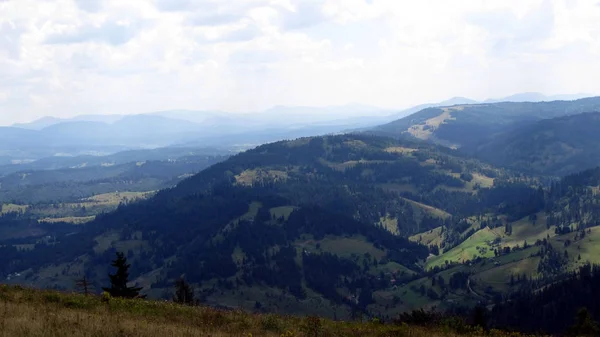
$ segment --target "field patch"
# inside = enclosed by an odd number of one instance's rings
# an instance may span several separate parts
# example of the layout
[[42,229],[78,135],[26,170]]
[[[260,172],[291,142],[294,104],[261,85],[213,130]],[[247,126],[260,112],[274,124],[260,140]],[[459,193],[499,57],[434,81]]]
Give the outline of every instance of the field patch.
[[138,200],[146,199],[152,196],[156,192],[150,191],[148,192],[117,192],[101,194],[93,196],[89,198],[83,199],[83,203],[95,203],[117,205],[122,202],[126,203]]
[[528,257],[523,259],[498,266],[474,275],[473,279],[478,283],[480,283],[484,286],[490,286],[497,290],[504,291],[508,291],[510,288],[511,275],[515,280],[520,275],[525,275],[531,277],[537,274],[537,267],[541,257]]
[[414,207],[419,209],[420,210],[425,212],[431,216],[440,218],[445,219],[450,218],[452,215],[449,213],[437,208],[421,203],[405,198],[401,198],[403,199],[409,203]]
[[236,182],[238,184],[246,186],[252,186],[254,183],[262,181],[283,181],[287,180],[288,176],[287,172],[278,170],[265,170],[260,168],[258,169],[252,169],[246,170],[235,176]]
[[404,147],[398,146],[394,147],[389,147],[384,150],[389,153],[394,153],[404,155],[408,155],[418,150],[419,149],[411,148]]
[[309,252],[328,252],[343,257],[350,257],[355,254],[359,256],[363,255],[367,253],[372,257],[378,258],[378,260],[385,256],[385,252],[382,250],[375,247],[363,237],[357,236],[346,238],[328,236],[321,240],[311,240],[297,241],[296,245],[301,248],[305,249]]
[[429,119],[425,121],[421,124],[411,126],[406,132],[417,138],[424,140],[429,140],[432,136],[434,131],[440,127],[443,124],[450,120],[455,120],[455,118],[451,116],[450,110],[458,110],[456,106],[456,108],[442,108],[442,113],[435,117]]
[[546,225],[546,219],[547,217],[544,212],[541,212],[536,215],[537,217],[535,223],[527,217],[524,218],[512,223],[512,235],[504,235],[504,228],[497,228],[495,231],[503,234],[503,238],[502,242],[503,246],[508,246],[513,247],[518,245],[523,247],[525,240],[529,245],[533,245],[538,240],[542,240],[548,237],[554,237],[555,235],[554,226],[548,229]]
[[380,220],[379,225],[391,233],[395,235],[399,235],[398,224],[397,218],[391,217],[389,214],[384,217],[381,217]]
[[76,225],[86,223],[94,220],[96,216],[87,216],[83,217],[73,217],[51,218],[46,218],[38,220],[38,222],[43,223],[58,223],[62,222],[69,223]]
[[344,171],[357,165],[361,164],[367,165],[372,164],[393,163],[393,161],[385,160],[355,160],[342,162],[340,163],[328,161],[322,158],[319,158],[320,163],[326,166],[338,171]]
[[462,263],[463,261],[470,260],[477,256],[486,257],[494,257],[494,252],[489,243],[495,240],[499,236],[488,228],[485,228],[480,230],[468,238],[462,243],[448,251],[438,256],[433,257],[427,261],[427,268],[429,269],[438,266],[443,266],[446,261],[451,262]]
[[8,204],[2,204],[1,209],[1,214],[14,213],[24,213],[29,207],[29,205]]
[[440,246],[443,240],[442,230],[442,226],[440,226],[425,232],[420,233],[409,237],[409,240],[415,242],[420,243],[427,246],[431,245]]
[[474,173],[472,174],[473,178],[471,182],[471,183],[476,184],[483,188],[488,188],[493,187],[495,179],[478,173]]
[[285,221],[286,220],[287,220],[292,212],[298,208],[294,206],[281,206],[279,207],[275,207],[270,209],[271,216],[277,218],[283,217]]

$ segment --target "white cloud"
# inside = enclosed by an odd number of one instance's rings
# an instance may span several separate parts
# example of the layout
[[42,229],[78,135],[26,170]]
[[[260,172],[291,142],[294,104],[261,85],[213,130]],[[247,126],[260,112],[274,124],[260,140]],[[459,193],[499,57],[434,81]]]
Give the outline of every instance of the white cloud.
[[239,0],[231,1],[209,0],[59,0],[55,1],[9,0],[0,2],[0,125],[48,115],[65,116],[86,113],[134,113],[175,108],[253,111],[276,105],[325,105],[358,102],[387,107],[401,107],[460,95],[480,99],[527,91],[539,91],[549,94],[583,92],[600,93],[596,80],[600,75],[600,7],[592,1],[558,0],[463,1],[427,0]]

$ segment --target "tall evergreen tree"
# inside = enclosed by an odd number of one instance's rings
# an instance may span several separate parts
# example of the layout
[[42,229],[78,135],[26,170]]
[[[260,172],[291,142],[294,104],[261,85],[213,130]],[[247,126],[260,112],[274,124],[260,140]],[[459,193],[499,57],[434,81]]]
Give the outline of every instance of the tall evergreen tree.
[[103,288],[103,290],[109,293],[112,297],[133,298],[140,297],[145,298],[145,296],[140,296],[139,293],[142,288],[140,287],[128,287],[127,285],[129,276],[129,272],[130,264],[127,264],[127,260],[123,253],[117,251],[116,255],[116,259],[112,261],[111,266],[117,268],[116,273],[114,274],[109,274],[111,284],[111,288]]
[[567,332],[568,335],[577,336],[596,336],[600,333],[600,329],[590,313],[586,308],[580,308],[577,313],[575,320],[575,324],[570,327]]
[[173,300],[177,303],[189,305],[194,305],[195,303],[194,295],[194,291],[192,287],[188,284],[182,276],[175,283],[175,294]]

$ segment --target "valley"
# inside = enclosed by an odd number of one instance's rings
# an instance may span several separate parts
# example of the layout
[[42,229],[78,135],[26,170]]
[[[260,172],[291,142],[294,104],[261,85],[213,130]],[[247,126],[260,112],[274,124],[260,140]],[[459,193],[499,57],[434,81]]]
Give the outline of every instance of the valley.
[[[515,124],[520,116],[515,107],[507,108],[503,102],[480,105],[425,109],[410,120],[424,114],[424,124],[414,124],[400,137],[386,137],[370,131],[298,138],[266,144],[233,155],[230,149],[178,147],[118,153],[109,156],[44,159],[21,165],[20,172],[9,166],[1,168],[0,264],[5,283],[71,291],[83,276],[97,290],[109,282],[110,261],[117,252],[123,252],[131,264],[132,284],[138,285],[151,299],[169,299],[174,282],[182,276],[193,286],[200,301],[209,306],[296,315],[310,314],[346,320],[361,315],[389,320],[412,310],[429,309],[457,312],[484,304],[490,309],[529,286],[539,289],[590,264],[600,263],[597,252],[600,218],[600,175],[593,161],[584,162],[577,174],[558,176],[555,171],[528,170],[508,151],[502,161],[471,153],[470,145],[453,146],[448,143],[463,144],[465,140],[441,137],[439,132],[450,124],[463,122],[462,113],[471,109],[506,109]],[[492,126],[509,135],[522,131],[502,124]],[[489,142],[481,140],[481,150],[502,138],[503,132]],[[594,116],[583,114],[557,118],[561,121]],[[535,107],[523,103],[521,112],[526,115]],[[526,120],[523,129],[535,127],[537,122]],[[560,108],[539,103],[551,113]],[[593,147],[577,142],[585,151],[593,151]]]
[[599,0],[496,1],[288,0],[149,0],[127,1],[71,0],[0,0],[0,336],[65,337],[242,337],[451,337],[600,336],[600,85]]

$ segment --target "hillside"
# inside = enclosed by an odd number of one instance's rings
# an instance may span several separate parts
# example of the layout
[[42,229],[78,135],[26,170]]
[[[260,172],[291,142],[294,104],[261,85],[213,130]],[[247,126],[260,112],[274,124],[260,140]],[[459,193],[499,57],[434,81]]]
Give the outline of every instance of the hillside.
[[477,157],[497,165],[509,167],[525,172],[550,175],[565,175],[573,173],[600,165],[600,135],[598,131],[600,127],[600,113],[594,112],[543,120],[514,130],[497,135],[488,141],[474,148],[474,153]]
[[[258,303],[266,309],[294,313],[308,312],[345,317],[354,309],[385,312],[391,300],[394,283],[408,282],[422,272],[422,263],[428,254],[428,248],[408,241],[404,236],[445,225],[453,231],[463,217],[496,205],[493,199],[495,183],[510,185],[511,174],[460,156],[450,150],[426,144],[366,136],[347,136],[307,138],[270,144],[240,154],[213,166],[148,200],[120,207],[116,212],[97,216],[96,220],[57,237],[57,243],[38,245],[31,251],[6,251],[3,268],[9,273],[20,273],[15,282],[70,289],[73,278],[85,274],[100,284],[106,281],[106,265],[117,249],[129,252],[137,279],[153,297],[161,297],[174,279],[183,274],[192,282],[201,286],[202,296],[210,303],[233,307],[251,308]],[[519,194],[515,195],[508,205],[522,205]],[[395,311],[414,307],[417,302],[396,307]],[[10,242],[15,247],[22,243],[14,240]]]
[[600,96],[569,101],[535,102],[508,102],[460,105],[446,107],[425,109],[393,122],[371,129],[372,133],[396,137],[412,137],[456,148],[472,149],[495,135],[536,122],[540,120],[600,110]]
[[[6,214],[0,218],[1,269],[6,282],[72,290],[74,280],[85,275],[98,286],[107,284],[108,266],[116,251],[125,251],[132,265],[131,276],[151,298],[168,298],[174,281],[182,275],[197,288],[197,295],[208,305],[294,314],[315,314],[326,317],[348,318],[359,312],[391,319],[408,310],[433,307],[456,310],[479,303],[494,303],[514,292],[531,277],[548,283],[587,262],[597,262],[595,242],[600,239],[597,223],[598,169],[582,172],[545,187],[538,179],[496,168],[461,155],[458,151],[424,143],[361,135],[346,135],[297,139],[265,145],[234,156],[182,181],[176,187],[126,202],[111,213],[98,212],[105,205],[79,201],[95,218],[84,224],[46,221],[33,225],[34,205],[23,213],[19,205],[6,205]],[[107,201],[119,198],[106,195]],[[64,209],[59,205],[57,215]]]
[[0,176],[4,176],[16,172],[50,170],[81,168],[88,168],[96,166],[113,166],[135,162],[158,161],[173,161],[187,157],[204,157],[226,156],[238,152],[246,148],[242,147],[226,147],[170,147],[149,149],[122,151],[107,155],[56,156],[44,157],[34,161],[20,162],[15,162],[5,165],[0,165]]
[[[431,274],[413,282],[411,290],[425,294],[431,289],[442,299],[441,304],[447,307],[461,288],[465,295],[459,300],[464,303],[465,298],[474,297],[479,301],[494,303],[521,291],[524,285],[534,282],[540,288],[553,283],[589,263],[596,264],[600,263],[598,252],[600,210],[597,205],[599,201],[600,169],[592,169],[564,178],[538,194],[537,205],[530,214],[519,219],[513,219],[500,214],[482,214],[469,219],[473,225],[464,230],[464,241],[454,245],[447,245],[449,232],[447,227],[436,228],[410,237],[412,241],[438,246],[440,250],[427,259],[425,267]],[[534,322],[525,319],[528,327],[542,327]]]
[[162,160],[131,162],[115,165],[108,163],[88,167],[84,165],[80,167],[49,170],[29,170],[12,173],[0,178],[0,203],[7,203],[32,204],[54,202],[67,202],[99,194],[120,191],[129,191],[140,192],[157,190],[173,186],[184,178],[222,160],[227,158],[223,156],[186,156],[171,160]]
[[[427,336],[431,337],[444,336],[488,336],[478,327],[471,327],[455,319],[445,322],[429,323],[427,327],[388,322],[384,324],[378,320],[352,321],[336,321],[315,317],[297,317],[274,314],[264,314],[259,312],[229,311],[206,307],[193,307],[175,304],[171,302],[115,299],[104,301],[98,296],[88,296],[50,291],[39,291],[2,285],[0,289],[0,303],[5,310],[0,311],[0,331],[3,335],[15,337],[68,336],[76,337],[91,336],[115,337],[119,336],[142,337],[185,336],[212,336],[216,337],[237,336],[295,337],[348,336],[401,336],[408,335],[416,337]],[[507,334],[494,329],[490,336],[503,336]],[[514,332],[511,336],[520,336]]]

